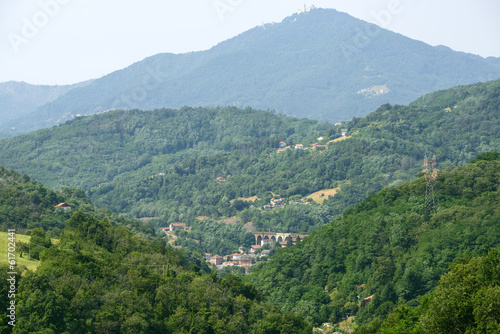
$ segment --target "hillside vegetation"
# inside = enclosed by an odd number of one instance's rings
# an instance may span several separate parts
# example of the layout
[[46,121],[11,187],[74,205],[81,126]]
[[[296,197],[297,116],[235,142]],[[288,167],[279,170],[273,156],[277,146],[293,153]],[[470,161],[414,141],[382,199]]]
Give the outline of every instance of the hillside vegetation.
[[[284,314],[271,304],[263,301],[263,296],[250,285],[229,274],[220,280],[216,274],[204,274],[198,267],[186,262],[181,252],[157,243],[145,240],[122,227],[114,227],[107,221],[99,221],[80,212],[76,212],[69,219],[56,247],[51,247],[40,254],[41,264],[36,272],[30,272],[17,276],[18,290],[16,297],[16,317],[15,328],[7,324],[6,309],[2,310],[0,327],[4,333],[189,333],[310,333],[312,329],[302,318],[290,313]],[[2,306],[7,304],[7,285],[2,283]],[[8,278],[3,267],[1,274],[3,281]]]
[[[79,118],[60,126],[1,141],[0,161],[53,187],[80,186],[87,190],[93,201],[132,218],[159,217],[153,221],[158,226],[178,221],[194,224],[196,216],[206,216],[215,220],[225,217],[236,217],[243,223],[251,221],[258,230],[308,233],[329,222],[343,210],[385,187],[413,179],[422,169],[421,163],[425,153],[436,152],[440,169],[463,165],[482,152],[500,150],[500,80],[468,86],[461,86],[427,95],[406,106],[383,105],[365,118],[356,118],[346,125],[350,139],[329,142],[341,137],[340,128],[327,123],[297,119],[253,109],[221,108],[184,108],[180,110],[116,111],[90,117]],[[317,191],[341,187],[340,191],[319,205],[286,205],[283,209],[261,210],[275,195],[289,199],[306,197]],[[303,143],[306,147],[316,142],[320,135],[325,148],[303,150],[292,149],[294,144]],[[277,154],[278,143],[283,140],[292,148]],[[253,202],[234,199],[258,196]]]
[[383,103],[406,104],[426,93],[459,85],[498,79],[500,75],[500,59],[491,57],[486,59],[479,56],[453,51],[445,46],[434,47],[357,19],[332,9],[314,9],[309,12],[291,15],[279,23],[259,26],[215,46],[209,50],[182,54],[158,54],[95,80],[90,85],[71,90],[54,101],[39,107],[37,111],[10,124],[8,131],[14,126],[18,134],[58,124],[79,114],[88,115],[116,108],[129,109],[181,108],[186,105],[197,107],[233,106],[269,109],[292,116],[331,121],[347,120],[366,115]]
[[376,319],[367,326],[359,328],[355,333],[366,334],[372,333],[391,334],[407,333],[414,334],[434,333],[438,334],[459,333],[498,333],[500,329],[499,319],[500,309],[499,299],[500,283],[500,253],[499,249],[493,249],[487,255],[477,258],[462,258],[454,264],[449,272],[442,276],[435,291],[425,298],[418,307],[410,307],[405,304],[399,306],[388,314],[385,320]]
[[305,316],[314,323],[339,322],[348,315],[355,315],[358,324],[386,315],[397,303],[405,302],[410,306],[417,306],[424,295],[435,288],[441,276],[447,272],[450,263],[463,256],[481,256],[500,243],[500,192],[500,160],[488,161],[481,160],[453,170],[439,173],[436,186],[439,203],[436,209],[430,212],[424,207],[426,189],[425,180],[421,177],[413,181],[384,189],[344,212],[342,217],[321,228],[296,246],[280,250],[264,264],[256,266],[248,279],[284,311],[293,311]]
[[[108,218],[113,220],[120,225],[124,225],[133,230],[144,235],[154,236],[155,232],[150,225],[142,224],[137,220],[120,217],[108,209],[101,207],[96,207],[87,197],[83,189],[63,187],[59,190],[53,190],[25,175],[21,175],[0,165],[0,228],[5,231],[10,228],[15,228],[17,233],[22,233],[34,229],[41,228],[53,236],[58,236],[65,225],[65,221],[69,218],[74,210],[78,210],[102,219]],[[55,207],[60,203],[67,203],[71,208],[67,210]]]
[[[0,259],[0,278],[5,282],[15,276],[15,297],[9,297],[10,284],[0,285],[0,303],[7,306],[15,299],[15,326],[9,323],[7,307],[0,311],[0,333],[7,333],[229,333],[310,333],[312,328],[303,318],[291,313],[283,313],[269,302],[251,285],[232,275],[221,278],[215,273],[211,273],[201,254],[172,248],[148,231],[146,226],[129,219],[119,218],[108,210],[96,207],[84,197],[66,197],[67,190],[60,193],[52,191],[29,179],[2,167],[0,180],[2,185],[0,201],[3,210],[19,214],[30,207],[27,216],[2,216],[2,229],[15,229],[15,235],[3,233],[2,243],[15,242],[16,269],[8,268],[6,258]],[[52,204],[62,199],[73,205],[71,209],[54,209]],[[27,261],[27,241],[31,242],[31,257],[41,261]],[[58,240],[51,239],[48,234],[57,234]],[[132,233],[130,229],[140,230],[142,235]],[[30,236],[22,235],[21,231],[29,232]],[[40,225],[48,231],[35,227]],[[18,222],[16,217],[24,218]]]

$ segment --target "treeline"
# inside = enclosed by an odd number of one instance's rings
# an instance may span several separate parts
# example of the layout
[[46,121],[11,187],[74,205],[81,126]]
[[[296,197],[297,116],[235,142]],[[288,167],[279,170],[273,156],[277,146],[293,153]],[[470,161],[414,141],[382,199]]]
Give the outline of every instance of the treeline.
[[284,311],[293,311],[304,316],[314,323],[331,322],[337,323],[347,316],[356,315],[356,322],[362,324],[386,315],[398,303],[404,302],[409,306],[417,306],[425,294],[435,288],[441,276],[447,272],[449,264],[464,255],[479,256],[500,244],[500,228],[497,224],[500,218],[500,161],[485,161],[480,156],[477,162],[439,174],[436,186],[439,205],[430,213],[424,208],[426,187],[423,176],[413,181],[384,189],[376,195],[372,194],[365,200],[344,212],[342,217],[321,228],[296,246],[279,251],[264,264],[252,267],[254,271],[247,278]]

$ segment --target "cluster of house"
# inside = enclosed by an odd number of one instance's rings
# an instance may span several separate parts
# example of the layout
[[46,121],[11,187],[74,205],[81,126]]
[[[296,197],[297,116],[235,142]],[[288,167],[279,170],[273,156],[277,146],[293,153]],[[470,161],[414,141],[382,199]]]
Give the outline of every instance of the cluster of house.
[[[210,253],[205,253],[205,259],[216,266],[219,270],[225,267],[239,266],[244,267],[246,271],[255,263],[256,257],[255,253],[249,254],[245,253],[244,248],[240,246],[240,253],[237,253],[223,256],[217,255],[212,256]],[[269,250],[264,250],[259,256],[266,256],[269,254]]]
[[[285,199],[284,198],[280,198],[278,199],[272,198],[269,205],[264,205],[263,208],[265,210],[270,209],[283,207],[287,204]],[[308,202],[301,200],[297,200],[293,201],[291,200],[287,203],[290,204],[309,204]]]
[[277,243],[279,243],[281,247],[287,247],[291,244],[294,245],[310,235],[300,235],[296,233],[263,232],[255,232],[254,236],[256,240],[256,244],[251,246],[246,253],[244,247],[239,247],[239,253],[221,256],[205,253],[205,259],[216,266],[219,270],[225,267],[240,266],[245,268],[246,272],[248,272],[248,268],[252,266],[259,257],[265,257],[269,255],[269,249],[262,249],[263,246],[268,245],[272,247]]
[[[302,144],[298,144],[294,145],[294,149],[300,150],[313,149],[319,149],[324,148],[327,146],[318,143],[314,143],[309,147],[307,147]],[[286,149],[290,148],[291,147],[287,147],[287,145],[285,141],[281,141],[279,144],[278,153],[282,152]],[[341,132],[342,136],[346,136],[348,131],[348,129],[341,129]],[[325,138],[321,136],[316,139],[320,141],[324,139]],[[341,125],[340,121],[335,123],[336,127]]]
[[375,87],[365,88],[358,91],[357,90],[357,94],[373,94],[375,95],[388,93],[389,91],[389,89],[387,87],[383,86],[373,86]]
[[[310,146],[312,147],[307,147],[302,144],[298,144],[294,145],[294,149],[300,150],[313,149],[323,148],[326,146],[318,143],[314,143]],[[279,144],[278,153],[282,152],[289,147],[287,147],[286,142],[282,141]],[[317,140],[319,141],[323,140],[323,137],[318,137]]]
[[284,198],[280,198],[278,199],[272,198],[269,205],[265,205],[264,204],[263,209],[265,209],[277,208],[285,206],[286,202]]

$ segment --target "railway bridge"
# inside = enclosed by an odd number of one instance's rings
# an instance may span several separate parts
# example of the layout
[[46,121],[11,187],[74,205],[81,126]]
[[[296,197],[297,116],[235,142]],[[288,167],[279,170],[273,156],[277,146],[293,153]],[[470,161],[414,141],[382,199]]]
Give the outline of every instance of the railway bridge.
[[291,233],[269,232],[255,232],[254,234],[253,232],[255,239],[255,244],[258,245],[262,245],[262,241],[266,241],[267,240],[279,243],[286,241],[287,241],[287,238],[295,239],[295,240],[294,244],[299,241],[308,236],[309,235],[301,235],[297,233]]

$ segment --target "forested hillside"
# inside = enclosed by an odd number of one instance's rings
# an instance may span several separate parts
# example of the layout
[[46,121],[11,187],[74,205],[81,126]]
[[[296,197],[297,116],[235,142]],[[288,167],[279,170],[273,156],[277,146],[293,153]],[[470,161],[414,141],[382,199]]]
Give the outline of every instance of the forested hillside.
[[496,333],[500,332],[499,316],[500,312],[499,294],[500,290],[500,253],[498,249],[493,249],[487,255],[477,258],[463,257],[454,264],[449,272],[442,276],[436,289],[428,297],[424,298],[418,307],[411,307],[405,304],[399,306],[388,314],[385,320],[376,319],[371,323],[358,329],[355,333],[362,334],[378,333],[383,334],[397,334],[401,333],[418,334],[431,333],[435,334],[464,333]]
[[[284,311],[293,311],[303,315],[311,321],[318,324],[327,321],[337,323],[349,315],[355,315],[357,324],[361,324],[388,313],[397,304],[404,301],[410,306],[417,306],[425,294],[435,288],[441,276],[447,272],[450,263],[463,256],[481,256],[500,244],[500,162],[497,154],[492,155],[497,160],[489,161],[492,154],[486,154],[486,160],[481,158],[465,166],[439,173],[436,185],[438,206],[430,212],[424,207],[426,188],[424,177],[392,187],[386,188],[377,194],[373,194],[353,208],[345,210],[342,217],[321,228],[295,246],[280,250],[264,264],[255,266],[248,279]],[[451,312],[451,307],[442,312]],[[453,316],[447,313],[443,317]]]
[[[85,197],[82,191],[67,189],[57,193],[28,178],[1,167],[0,172],[0,216],[3,230],[13,229],[14,256],[17,261],[27,246],[19,242],[20,233],[29,232],[36,244],[31,245],[31,260],[40,258],[41,262],[36,271],[28,271],[22,264],[10,269],[2,256],[0,277],[4,282],[15,277],[15,297],[11,297],[11,284],[1,284],[1,305],[9,305],[11,300],[15,300],[15,326],[10,325],[6,306],[0,313],[0,332],[5,333],[243,333],[311,333],[311,326],[303,318],[291,313],[283,313],[265,300],[264,296],[251,285],[229,274],[220,279],[216,273],[210,273],[201,253],[193,254],[186,250],[177,250],[155,237],[151,230],[139,222],[118,217],[108,210],[94,207]],[[71,203],[70,209],[54,209],[53,204],[61,200]],[[58,242],[55,246],[47,234],[57,235]],[[143,235],[132,233],[129,229],[137,229]]]
[[[143,224],[136,220],[120,217],[115,213],[106,208],[94,206],[82,189],[63,187],[57,191],[51,189],[25,175],[22,176],[16,172],[0,165],[0,228],[4,231],[10,228],[15,228],[18,234],[40,227],[54,237],[59,235],[65,225],[65,221],[70,217],[73,211],[77,210],[101,219],[112,219],[116,224],[126,226],[130,229],[144,235],[155,236],[155,232],[149,224]],[[70,209],[66,210],[55,206],[61,203],[69,204]]]
[[[216,274],[206,274],[201,272],[199,267],[186,263],[182,253],[159,243],[147,241],[123,227],[114,227],[107,221],[100,221],[76,211],[69,219],[57,245],[43,251],[40,256],[42,262],[36,271],[17,276],[16,312],[15,327],[7,325],[6,308],[2,310],[1,328],[3,333],[166,333],[311,333],[311,327],[300,317],[291,313],[284,314],[272,305],[264,301],[263,296],[250,285],[231,275],[219,279]],[[2,294],[3,306],[8,302],[7,284],[2,284]],[[2,280],[7,280],[6,268],[2,268]]]
[[384,103],[405,104],[429,92],[454,86],[498,79],[500,75],[500,59],[491,57],[486,59],[476,55],[456,52],[444,46],[433,47],[331,9],[314,9],[305,13],[291,15],[279,23],[259,26],[215,46],[209,50],[182,54],[158,54],[97,79],[88,86],[72,90],[50,103],[39,107],[36,112],[9,125],[20,133],[54,125],[79,114],[86,115],[117,108],[130,109],[180,108],[185,105],[209,107],[230,105],[274,110],[288,115],[334,122],[364,116]]
[[[307,233],[330,221],[345,208],[355,204],[372,192],[378,192],[384,187],[413,179],[421,171],[424,154],[435,152],[441,169],[463,165],[482,152],[500,150],[500,80],[468,86],[461,86],[427,95],[406,106],[384,105],[365,118],[356,118],[346,125],[338,126],[293,118],[262,111],[232,108],[137,111],[116,111],[90,117],[78,118],[61,126],[1,141],[0,161],[7,166],[21,171],[53,187],[80,186],[87,190],[94,201],[130,217],[157,217],[157,225],[180,221],[192,224],[195,217],[206,216],[215,219],[236,216],[243,223],[251,221],[257,229]],[[340,190],[334,197],[325,199],[321,205],[286,205],[283,209],[261,210],[275,196],[293,199],[304,197],[318,191],[335,189]],[[304,150],[293,149],[293,145],[301,143],[307,147],[317,141],[326,147]],[[277,153],[278,143],[283,140],[292,148]],[[348,127],[348,134],[342,138],[339,130]],[[257,196],[254,202],[246,201],[250,196]]]
[[162,109],[150,111],[114,111],[92,117],[81,117],[60,126],[1,141],[0,161],[32,176],[46,185],[56,187],[63,184],[88,189],[113,180],[125,178],[130,172],[134,172],[142,168],[141,172],[134,175],[149,176],[171,169],[175,162],[193,156],[216,160],[219,153],[238,151],[250,157],[269,148],[277,147],[280,140],[286,139],[292,144],[306,139],[311,140],[332,126],[317,121],[301,120],[268,112],[231,107],[217,108],[192,108],[186,107],[179,110]]

